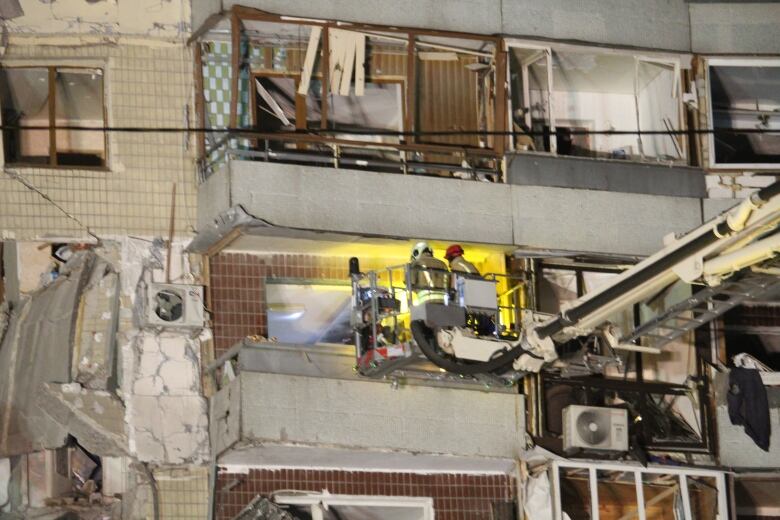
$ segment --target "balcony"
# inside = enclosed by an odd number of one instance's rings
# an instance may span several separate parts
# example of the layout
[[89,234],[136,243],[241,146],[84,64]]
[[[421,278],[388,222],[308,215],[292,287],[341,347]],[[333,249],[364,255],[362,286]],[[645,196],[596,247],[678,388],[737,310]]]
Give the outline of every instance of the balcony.
[[[198,236],[189,250],[202,253],[217,251],[229,243],[245,250],[252,250],[251,244],[234,240],[246,235],[277,236],[351,243],[360,241],[426,238],[434,240],[492,244],[510,249],[571,251],[633,256],[648,255],[662,247],[664,236],[672,232],[684,232],[702,223],[702,200],[696,197],[638,194],[551,186],[477,182],[418,175],[404,175],[312,166],[231,159],[198,187]],[[715,214],[726,207],[707,204],[704,210]]]
[[449,383],[445,380],[374,381],[356,376],[352,368],[355,362],[354,349],[348,346],[306,346],[256,342],[246,339],[224,354],[208,368],[209,372],[223,374],[222,380],[229,380],[211,399],[211,436],[214,454],[229,454],[232,448],[240,450],[242,446],[261,443],[265,446],[293,444],[334,450],[342,455],[344,451],[392,451],[427,456],[446,455],[469,459],[499,460],[516,458],[525,445],[524,398],[511,390],[486,391],[482,386]]

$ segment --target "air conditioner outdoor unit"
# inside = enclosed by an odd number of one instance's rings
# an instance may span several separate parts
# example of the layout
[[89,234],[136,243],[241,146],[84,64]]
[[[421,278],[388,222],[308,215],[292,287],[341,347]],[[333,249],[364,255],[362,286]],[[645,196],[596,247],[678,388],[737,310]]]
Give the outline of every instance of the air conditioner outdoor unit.
[[576,405],[570,405],[563,409],[563,439],[564,451],[569,452],[577,449],[611,451],[628,451],[628,417],[627,410],[618,408],[597,407]]
[[202,328],[204,324],[204,312],[203,287],[197,285],[150,283],[147,290],[146,307],[143,314],[143,326],[152,327]]

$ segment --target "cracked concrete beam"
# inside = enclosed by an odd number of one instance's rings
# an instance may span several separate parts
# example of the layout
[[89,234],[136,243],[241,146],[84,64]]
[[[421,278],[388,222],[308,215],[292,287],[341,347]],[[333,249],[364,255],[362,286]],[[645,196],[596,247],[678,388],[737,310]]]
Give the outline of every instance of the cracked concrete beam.
[[119,309],[119,276],[107,261],[98,259],[80,299],[78,313],[76,335],[71,369],[73,380],[90,389],[112,390],[116,384],[116,377],[114,373],[115,343]]
[[107,392],[82,389],[77,385],[44,384],[37,401],[43,411],[78,440],[81,445],[91,452],[103,456],[118,456],[127,454],[128,442],[124,424],[125,412],[124,407],[118,399]]

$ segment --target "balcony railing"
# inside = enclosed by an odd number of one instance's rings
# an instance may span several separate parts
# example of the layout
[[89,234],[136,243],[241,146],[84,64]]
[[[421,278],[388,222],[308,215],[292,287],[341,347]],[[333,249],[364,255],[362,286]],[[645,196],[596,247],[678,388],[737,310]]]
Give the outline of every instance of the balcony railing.
[[205,180],[229,159],[288,163],[326,167],[368,170],[378,172],[431,175],[489,182],[505,182],[502,157],[492,150],[446,145],[378,143],[291,132],[261,133],[248,131],[233,133],[218,140],[206,149],[205,159],[200,162],[199,173],[201,182]]

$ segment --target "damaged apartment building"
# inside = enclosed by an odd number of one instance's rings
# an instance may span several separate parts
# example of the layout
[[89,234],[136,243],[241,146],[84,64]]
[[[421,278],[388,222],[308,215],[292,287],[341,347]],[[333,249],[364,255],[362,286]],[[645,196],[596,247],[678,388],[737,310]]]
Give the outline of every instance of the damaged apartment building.
[[21,518],[409,519],[652,520],[767,518],[780,516],[780,408],[778,223],[780,219],[780,49],[776,36],[780,7],[772,3],[495,1],[342,2],[187,0],[22,0],[0,2],[4,33],[0,70],[2,118],[0,380],[0,517]]

